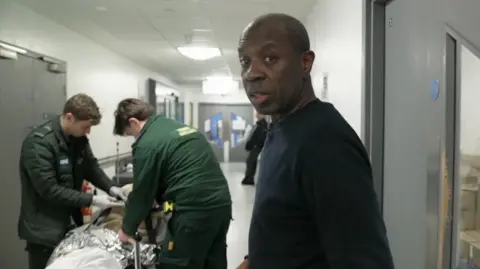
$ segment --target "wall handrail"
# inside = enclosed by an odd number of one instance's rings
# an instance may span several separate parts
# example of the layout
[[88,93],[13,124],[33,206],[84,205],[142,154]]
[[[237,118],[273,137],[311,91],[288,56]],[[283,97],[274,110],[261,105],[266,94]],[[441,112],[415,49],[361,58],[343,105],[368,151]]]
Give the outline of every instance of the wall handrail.
[[113,155],[98,159],[98,162],[101,167],[104,167],[113,164],[117,161],[119,161],[123,159],[128,158],[131,156],[131,152],[125,152],[127,153],[118,154],[118,157],[115,153],[115,155]]

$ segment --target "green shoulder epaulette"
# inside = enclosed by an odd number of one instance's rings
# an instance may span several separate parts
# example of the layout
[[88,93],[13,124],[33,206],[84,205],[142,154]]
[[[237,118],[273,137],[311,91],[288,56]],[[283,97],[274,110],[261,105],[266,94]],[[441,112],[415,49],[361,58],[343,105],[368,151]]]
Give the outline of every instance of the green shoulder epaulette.
[[33,133],[33,135],[39,137],[43,137],[47,134],[51,132],[52,132],[52,127],[48,124],[45,125],[40,127],[36,129]]
[[182,127],[175,130],[176,135],[182,137],[180,136],[190,135],[188,134],[196,133],[198,130],[194,128],[189,126],[184,126],[186,127]]

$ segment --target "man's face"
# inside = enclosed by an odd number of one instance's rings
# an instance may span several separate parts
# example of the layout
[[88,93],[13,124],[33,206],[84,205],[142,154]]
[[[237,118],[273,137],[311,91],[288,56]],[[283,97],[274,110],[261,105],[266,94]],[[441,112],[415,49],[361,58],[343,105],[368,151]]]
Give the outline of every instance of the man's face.
[[[310,71],[306,72],[305,65],[305,56],[294,50],[288,36],[283,28],[277,24],[270,23],[251,29],[246,29],[240,41],[238,50],[242,73],[242,79],[246,94],[257,111],[262,114],[271,115],[286,113],[295,106],[301,97],[301,92],[306,74]],[[313,63],[313,59],[307,58],[312,62],[307,64]]]
[[69,135],[76,137],[81,137],[90,134],[92,124],[90,120],[78,120],[73,117],[74,116],[69,113],[67,113],[66,117],[68,125],[66,129]]

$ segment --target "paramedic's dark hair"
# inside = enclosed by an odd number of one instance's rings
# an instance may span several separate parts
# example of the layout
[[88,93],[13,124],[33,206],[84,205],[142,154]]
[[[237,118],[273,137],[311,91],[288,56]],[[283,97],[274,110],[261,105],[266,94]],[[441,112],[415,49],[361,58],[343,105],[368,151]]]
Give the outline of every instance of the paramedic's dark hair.
[[71,113],[76,120],[83,121],[90,121],[93,125],[97,125],[100,123],[102,116],[96,103],[93,98],[85,94],[81,93],[71,96],[66,102],[64,106],[62,115],[66,115],[67,113]]
[[155,111],[153,107],[148,103],[141,100],[132,98],[128,98],[121,101],[118,105],[116,110],[114,114],[115,118],[114,135],[124,136],[125,130],[129,125],[129,119],[134,118],[140,121],[146,121],[150,116],[154,115]]
[[308,32],[302,22],[296,18],[287,14],[279,13],[270,13],[259,17],[254,21],[251,27],[252,30],[260,28],[264,25],[274,22],[277,22],[282,25],[284,30],[293,49],[297,52],[301,54],[305,52],[310,50],[310,42]]

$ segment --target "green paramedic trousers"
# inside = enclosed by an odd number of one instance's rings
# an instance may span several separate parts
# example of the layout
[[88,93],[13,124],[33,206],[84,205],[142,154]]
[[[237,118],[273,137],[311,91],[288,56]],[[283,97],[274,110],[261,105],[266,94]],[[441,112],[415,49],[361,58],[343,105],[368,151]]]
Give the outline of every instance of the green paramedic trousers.
[[168,228],[159,259],[159,269],[227,269],[227,255],[226,251],[227,247],[226,241],[232,215],[231,205],[221,208],[204,211],[174,212],[168,224]]

